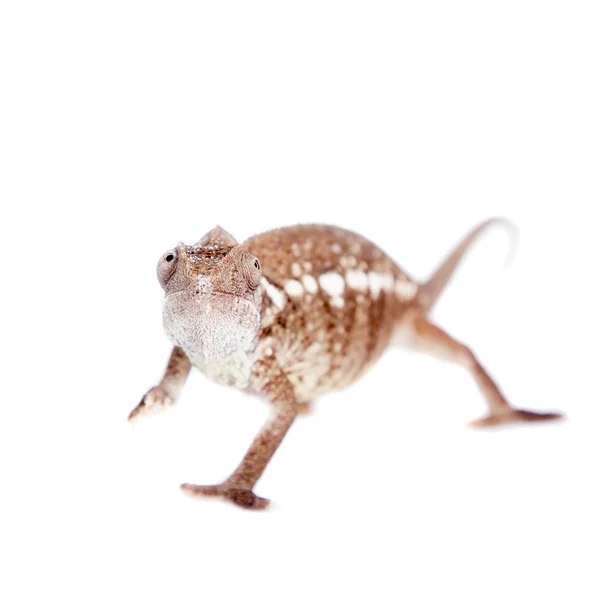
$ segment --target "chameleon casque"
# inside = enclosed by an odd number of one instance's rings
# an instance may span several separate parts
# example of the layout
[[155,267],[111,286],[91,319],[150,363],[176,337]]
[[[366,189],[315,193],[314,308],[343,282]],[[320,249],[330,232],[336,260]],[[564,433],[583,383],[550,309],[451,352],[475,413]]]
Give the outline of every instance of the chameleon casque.
[[472,351],[429,320],[429,313],[467,250],[483,230],[492,225],[511,225],[503,219],[489,219],[473,229],[423,285],[412,280],[398,265],[374,244],[358,234],[334,226],[300,225],[273,230],[256,236],[240,244],[218,225],[192,246],[181,243],[160,258],[156,276],[164,290],[163,326],[174,347],[161,383],[150,389],[130,415],[129,421],[176,403],[192,365],[219,383],[259,395],[268,401],[272,414],[252,442],[238,468],[221,484],[208,486],[183,484],[182,489],[193,496],[219,496],[245,508],[264,509],[270,501],[255,494],[252,490],[298,414],[309,412],[311,401],[322,394],[349,385],[366,372],[389,345],[400,344],[445,358],[470,371],[487,402],[489,415],[470,424],[479,427],[518,422],[548,421],[562,416],[557,413],[540,413],[512,408]]

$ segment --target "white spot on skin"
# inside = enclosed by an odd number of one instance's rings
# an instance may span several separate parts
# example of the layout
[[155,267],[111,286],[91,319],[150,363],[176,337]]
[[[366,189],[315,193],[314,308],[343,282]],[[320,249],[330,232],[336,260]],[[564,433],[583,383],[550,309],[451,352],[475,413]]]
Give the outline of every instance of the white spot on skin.
[[292,297],[299,297],[304,295],[304,288],[299,281],[294,279],[295,280],[287,280],[284,284],[284,288],[287,294]]
[[285,294],[280,290],[269,282],[264,276],[261,280],[261,285],[267,295],[276,307],[280,310],[285,306],[286,301]]
[[356,257],[352,256],[344,256],[340,257],[340,265],[344,268],[351,268],[356,266],[357,262],[357,261]]
[[314,277],[310,275],[304,274],[301,279],[305,289],[311,294],[314,294],[318,292],[318,285]]
[[197,288],[199,293],[209,293],[212,289],[212,285],[208,277],[204,276],[199,276],[198,279],[198,286]]
[[298,278],[300,277],[302,273],[302,269],[298,263],[293,263],[291,266],[291,273],[294,277]]
[[341,253],[341,246],[338,244],[336,243],[331,246],[332,251],[337,254]]
[[330,272],[321,275],[319,278],[320,285],[324,292],[331,296],[340,296],[343,294],[345,287],[345,279],[339,274],[334,272]]
[[394,277],[389,273],[378,273],[371,270],[368,275],[369,288],[373,297],[377,298],[382,290],[387,291],[392,291],[394,288]]
[[415,297],[418,290],[418,286],[413,282],[405,280],[399,280],[395,282],[394,290],[397,296],[402,299],[406,300],[410,300]]
[[336,296],[330,299],[330,305],[336,308],[343,308],[344,304],[344,298],[340,296]]
[[346,274],[346,281],[349,287],[355,290],[360,291],[366,291],[368,288],[368,279],[367,275],[363,271],[353,270],[349,270]]
[[382,288],[381,284],[381,280],[379,274],[375,272],[369,272],[368,277],[369,289],[373,298],[378,298]]
[[382,288],[387,291],[390,292],[394,289],[394,285],[395,281],[393,275],[390,273],[384,273],[386,274],[382,274]]

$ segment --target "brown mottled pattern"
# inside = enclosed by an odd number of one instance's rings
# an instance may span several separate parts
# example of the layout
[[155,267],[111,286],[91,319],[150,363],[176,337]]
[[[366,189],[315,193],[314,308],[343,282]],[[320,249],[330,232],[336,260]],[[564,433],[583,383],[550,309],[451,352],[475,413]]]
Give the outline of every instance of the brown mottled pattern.
[[[262,264],[263,276],[273,285],[285,293],[286,281],[302,281],[303,274],[314,277],[319,289],[312,295],[306,288],[300,296],[285,294],[285,304],[281,310],[274,306],[267,293],[263,294],[263,327],[260,333],[259,352],[270,347],[294,384],[300,398],[307,400],[324,392],[348,385],[364,372],[380,355],[387,345],[393,332],[394,325],[407,305],[392,291],[382,289],[375,298],[368,286],[364,289],[355,289],[348,284],[347,271],[388,275],[395,280],[408,280],[407,275],[377,246],[362,236],[337,227],[320,225],[301,225],[274,230],[254,237],[245,243],[250,252],[258,257]],[[331,304],[331,296],[319,284],[320,275],[338,273],[345,281],[342,308]],[[299,362],[305,368],[295,373]],[[307,378],[306,373],[318,374]],[[313,351],[305,352],[311,346]]]
[[208,274],[214,270],[225,256],[231,251],[232,247],[200,247],[186,246],[185,248],[188,259],[198,273],[204,275]]

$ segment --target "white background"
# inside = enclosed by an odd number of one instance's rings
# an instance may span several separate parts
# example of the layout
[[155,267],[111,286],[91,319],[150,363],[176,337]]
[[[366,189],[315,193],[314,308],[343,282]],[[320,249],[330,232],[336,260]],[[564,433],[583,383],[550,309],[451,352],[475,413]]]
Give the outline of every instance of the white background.
[[[3,2],[0,9],[0,174],[2,281],[2,359],[0,591],[1,598],[513,598],[599,598],[600,546],[598,338],[598,202],[600,195],[600,23],[595,2],[164,2]],[[415,277],[424,279],[455,242],[480,219],[498,214],[512,218],[520,228],[521,242],[511,268],[502,266],[509,244],[502,230],[491,232],[471,254],[434,313],[436,321],[473,347],[516,405],[536,409],[559,409],[569,416],[562,424],[488,431],[470,431],[464,424],[484,413],[484,403],[470,377],[458,368],[421,355],[391,350],[364,380],[342,393],[320,400],[314,417],[298,419],[256,489],[276,504],[268,513],[248,513],[224,503],[188,499],[177,489],[180,482],[217,483],[234,468],[267,413],[257,400],[216,386],[194,373],[177,408],[131,429],[125,416],[160,376],[170,349],[161,329],[161,292],[153,271],[160,254],[180,240],[193,242],[218,222],[241,240],[264,229],[299,222],[329,222],[355,229],[375,240]]]

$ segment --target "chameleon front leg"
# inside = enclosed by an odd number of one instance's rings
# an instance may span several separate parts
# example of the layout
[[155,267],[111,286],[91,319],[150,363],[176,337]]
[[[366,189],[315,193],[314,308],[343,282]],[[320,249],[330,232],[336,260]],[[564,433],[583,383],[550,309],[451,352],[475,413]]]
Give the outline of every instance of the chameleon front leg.
[[422,316],[415,316],[410,323],[413,343],[416,348],[430,353],[458,364],[470,371],[487,402],[489,410],[489,416],[472,421],[469,425],[473,427],[481,427],[499,425],[518,422],[536,422],[554,420],[562,417],[561,413],[542,413],[514,408],[507,400],[471,350]]
[[269,500],[259,497],[253,492],[253,488],[265,469],[297,415],[297,404],[291,383],[274,359],[256,362],[253,368],[253,388],[269,401],[272,413],[252,442],[243,459],[235,471],[223,483],[216,485],[204,486],[185,483],[181,485],[182,490],[192,496],[219,497],[226,499],[243,508],[262,509],[268,506]]
[[174,404],[179,398],[181,391],[189,373],[191,365],[189,359],[181,348],[174,346],[161,382],[146,393],[140,402],[130,414],[128,419],[131,423],[139,417],[158,412]]

